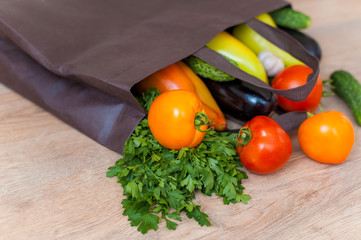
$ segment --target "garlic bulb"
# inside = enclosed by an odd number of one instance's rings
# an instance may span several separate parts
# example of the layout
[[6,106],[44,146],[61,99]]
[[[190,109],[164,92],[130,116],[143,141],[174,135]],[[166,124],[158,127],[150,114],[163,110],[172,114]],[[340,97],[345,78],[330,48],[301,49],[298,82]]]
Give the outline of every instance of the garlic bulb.
[[266,50],[262,50],[258,55],[258,58],[263,65],[265,69],[267,74],[269,77],[273,77],[277,75],[280,71],[282,71],[285,67],[284,63],[281,58],[278,57],[278,56],[271,52]]

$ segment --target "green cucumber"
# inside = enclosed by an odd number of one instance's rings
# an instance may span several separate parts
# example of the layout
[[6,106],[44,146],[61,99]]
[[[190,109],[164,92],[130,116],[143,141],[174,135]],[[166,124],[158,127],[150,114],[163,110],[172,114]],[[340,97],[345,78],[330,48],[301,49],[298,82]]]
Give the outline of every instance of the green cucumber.
[[280,26],[298,30],[299,29],[304,29],[308,27],[311,23],[311,18],[305,14],[298,11],[296,11],[291,8],[285,7],[287,8],[282,8],[269,13],[277,25]]
[[331,78],[331,84],[334,88],[334,92],[344,100],[350,108],[357,123],[357,124],[361,126],[361,84],[355,79],[353,75],[345,71],[339,70],[332,73]]
[[[187,58],[186,57],[185,62],[196,74],[201,76],[205,78],[211,79],[215,81],[224,82],[231,81],[235,79],[236,78],[232,76],[221,71],[207,63],[197,57],[191,56]],[[234,61],[226,57],[225,58],[234,65],[238,67],[238,64]]]

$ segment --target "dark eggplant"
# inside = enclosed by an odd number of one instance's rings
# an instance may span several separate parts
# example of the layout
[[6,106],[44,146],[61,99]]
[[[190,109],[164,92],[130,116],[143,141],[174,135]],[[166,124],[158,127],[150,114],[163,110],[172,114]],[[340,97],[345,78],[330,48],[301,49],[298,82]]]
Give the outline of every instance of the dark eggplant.
[[255,86],[242,81],[238,79],[232,81],[226,82],[218,82],[208,79],[203,78],[204,83],[205,83],[224,114],[229,116],[233,119],[239,122],[247,121],[258,115],[264,115],[268,116],[273,113],[277,106],[277,99],[276,95],[269,91],[259,88]]
[[320,60],[321,60],[322,53],[321,50],[320,45],[317,43],[318,42],[308,35],[299,31],[288,28],[282,27],[279,28],[281,29],[290,35],[296,40],[303,45],[306,50],[312,55],[316,57]]

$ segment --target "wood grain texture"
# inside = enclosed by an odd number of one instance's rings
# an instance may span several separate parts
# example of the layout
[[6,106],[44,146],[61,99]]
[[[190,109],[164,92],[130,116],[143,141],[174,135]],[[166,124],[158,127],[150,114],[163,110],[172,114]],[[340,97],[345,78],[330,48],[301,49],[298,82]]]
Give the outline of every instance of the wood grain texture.
[[[106,170],[121,156],[96,143],[20,96],[0,84],[0,239],[208,239],[361,239],[361,180],[359,176],[361,169],[361,127],[357,126],[347,106],[336,96],[322,99],[323,109],[341,111],[351,118],[355,128],[356,140],[353,150],[344,164],[332,166],[320,164],[309,159],[302,153],[298,145],[296,133],[292,133],[293,149],[292,157],[283,169],[271,175],[261,176],[249,173],[249,179],[244,182],[246,192],[253,197],[248,205],[239,204],[225,206],[219,197],[207,197],[197,194],[195,202],[202,205],[202,210],[208,214],[212,227],[200,227],[194,220],[190,220],[185,216],[176,231],[168,231],[163,221],[157,232],[151,231],[144,236],[131,227],[126,217],[122,216],[122,189],[115,179],[109,179],[105,177]],[[334,70],[343,69],[351,72],[357,79],[361,80],[361,1],[357,0],[332,1],[322,0],[292,0],[293,7],[310,15],[313,21],[311,27],[304,31],[316,39],[322,47],[321,76],[326,80]]]

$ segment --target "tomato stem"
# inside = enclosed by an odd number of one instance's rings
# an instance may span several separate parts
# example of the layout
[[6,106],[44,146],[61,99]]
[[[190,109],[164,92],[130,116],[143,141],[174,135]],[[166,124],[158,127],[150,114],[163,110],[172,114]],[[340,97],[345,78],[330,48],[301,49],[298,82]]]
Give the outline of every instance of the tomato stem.
[[328,97],[336,95],[333,93],[335,92],[324,90],[323,90],[322,93],[322,97]]
[[[333,89],[335,88],[332,84],[333,80],[331,79],[326,79],[328,80],[324,80],[322,81],[323,87],[325,87]],[[334,92],[326,90],[323,90],[322,93],[322,97],[326,97],[333,96],[334,94]]]
[[[247,127],[242,127],[239,132],[236,136],[237,142],[236,140],[236,145],[240,146],[244,146],[248,144],[251,140],[252,139],[252,135],[251,130]],[[239,141],[242,140],[241,142]]]
[[195,114],[194,124],[196,129],[201,132],[206,132],[212,129],[211,128],[207,128],[209,129],[203,131],[203,130],[200,129],[200,126],[207,125],[211,124],[213,121],[209,119],[209,118],[205,113],[199,112]]
[[331,79],[327,79],[322,81],[323,87],[328,87],[332,89],[336,88],[332,85],[330,84],[334,81]]
[[307,117],[309,118],[315,115],[313,114],[315,113],[308,112],[307,113]]

